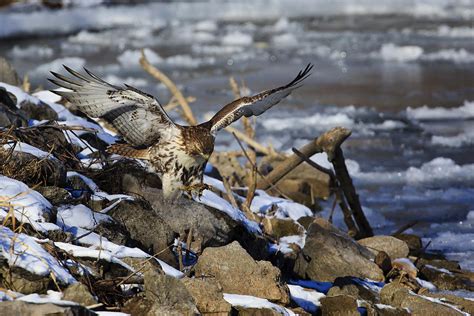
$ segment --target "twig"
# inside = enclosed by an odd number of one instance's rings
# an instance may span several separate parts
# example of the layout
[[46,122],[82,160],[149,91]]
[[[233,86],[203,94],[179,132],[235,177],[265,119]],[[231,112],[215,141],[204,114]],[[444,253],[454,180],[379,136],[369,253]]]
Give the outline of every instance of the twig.
[[187,122],[191,125],[196,125],[197,121],[194,116],[192,111],[186,99],[181,92],[169,77],[159,70],[148,61],[146,57],[143,48],[141,51],[141,56],[139,62],[143,69],[156,79],[164,84],[169,90],[179,103],[183,111],[183,115]]
[[370,237],[374,235],[371,227],[364,213],[359,200],[359,197],[356,191],[351,178],[348,171],[345,163],[345,159],[341,147],[336,147],[332,161],[334,168],[336,176],[338,180],[343,193],[352,211],[355,220],[359,229],[360,236],[358,238]]
[[[260,172],[255,164],[253,164],[253,163],[238,137],[234,134],[233,134],[242,150],[245,156],[250,163],[255,168],[257,172],[264,181],[267,181],[268,185],[268,188],[270,188],[274,189],[283,197],[289,200],[291,200],[291,198],[286,195],[280,190],[272,183]],[[257,187],[258,189],[258,184]]]
[[409,229],[413,227],[419,223],[419,222],[420,221],[414,220],[402,226],[397,230],[393,233],[390,235],[394,236],[398,235]]
[[225,188],[228,199],[232,206],[233,206],[237,209],[239,209],[239,207],[235,198],[232,191],[231,187],[227,178],[226,177],[222,177],[223,181],[224,188]]
[[271,155],[275,156],[278,155],[275,151],[269,148],[262,145],[244,133],[237,129],[231,126],[229,126],[225,128],[225,130],[232,134],[234,134],[237,138],[246,143],[252,147],[257,151],[265,155]]

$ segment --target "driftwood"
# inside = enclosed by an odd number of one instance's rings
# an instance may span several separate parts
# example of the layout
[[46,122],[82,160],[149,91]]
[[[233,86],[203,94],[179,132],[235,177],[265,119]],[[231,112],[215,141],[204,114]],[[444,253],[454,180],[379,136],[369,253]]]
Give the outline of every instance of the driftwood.
[[[335,151],[342,143],[351,134],[350,130],[340,127],[336,127],[320,136],[298,150],[306,157],[310,157],[317,153],[326,152],[330,161],[333,159]],[[305,160],[296,154],[293,154],[280,164],[264,178],[260,179],[257,184],[257,188],[265,190],[269,189],[272,184],[275,184]]]
[[[350,235],[357,239],[373,236],[373,231],[364,214],[357,194],[346,167],[343,153],[340,146],[351,134],[350,130],[340,127],[336,127],[320,136],[298,150],[293,148],[294,154],[289,157],[271,172],[258,182],[257,187],[265,190],[269,188],[269,183],[275,184],[300,164],[305,161],[318,170],[329,175],[330,179],[331,185],[335,190],[336,198],[343,212],[345,222],[348,228]],[[325,152],[332,163],[335,171],[325,168],[311,161],[309,157],[321,152]]]

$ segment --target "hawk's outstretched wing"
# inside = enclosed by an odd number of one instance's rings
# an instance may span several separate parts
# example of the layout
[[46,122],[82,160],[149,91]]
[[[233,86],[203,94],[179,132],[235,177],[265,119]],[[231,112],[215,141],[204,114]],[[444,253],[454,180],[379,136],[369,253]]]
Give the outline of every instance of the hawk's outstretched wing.
[[210,126],[210,130],[214,133],[229,125],[243,116],[249,117],[253,115],[258,116],[279,102],[290,94],[295,89],[301,86],[300,83],[308,77],[314,65],[308,64],[305,69],[300,71],[293,81],[283,86],[277,88],[264,91],[256,95],[249,97],[243,97],[230,103],[225,106],[211,118],[211,120],[206,123]]
[[52,83],[72,91],[52,91],[75,105],[81,111],[91,117],[103,118],[114,126],[127,142],[134,146],[139,147],[149,146],[157,142],[165,129],[176,128],[176,126],[164,110],[158,101],[152,96],[130,86],[120,87],[109,84],[84,68],[87,74],[81,74],[73,70],[66,66],[64,66],[67,71],[75,77],[68,77],[52,72],[57,79],[49,79]]

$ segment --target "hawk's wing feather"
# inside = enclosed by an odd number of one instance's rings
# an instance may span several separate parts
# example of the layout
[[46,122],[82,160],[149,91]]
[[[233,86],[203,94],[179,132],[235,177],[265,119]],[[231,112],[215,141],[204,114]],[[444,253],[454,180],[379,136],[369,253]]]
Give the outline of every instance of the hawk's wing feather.
[[173,122],[156,99],[152,96],[130,86],[120,87],[110,84],[84,68],[87,74],[82,74],[64,65],[65,69],[74,77],[67,77],[57,73],[51,72],[58,79],[48,79],[53,83],[71,91],[52,91],[77,106],[79,110],[92,117],[102,117],[114,126],[127,142],[134,146],[149,146],[158,141],[165,129],[176,128]]
[[232,102],[223,107],[220,111],[215,114],[207,124],[209,124],[211,132],[215,133],[221,129],[226,127],[243,116],[249,117],[252,116],[258,116],[279,102],[286,97],[295,89],[301,86],[301,82],[309,76],[314,65],[308,64],[305,69],[300,71],[293,81],[283,86],[277,88],[264,91],[256,95],[249,97],[243,97]]

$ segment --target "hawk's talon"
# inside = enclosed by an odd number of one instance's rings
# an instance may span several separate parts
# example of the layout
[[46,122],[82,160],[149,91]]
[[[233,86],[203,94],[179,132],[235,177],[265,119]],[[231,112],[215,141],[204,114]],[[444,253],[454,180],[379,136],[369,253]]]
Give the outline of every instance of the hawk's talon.
[[209,185],[204,183],[200,183],[198,184],[194,184],[186,186],[181,187],[180,189],[186,193],[191,197],[194,197],[196,194],[199,199],[202,195],[204,190],[211,190],[212,187]]

